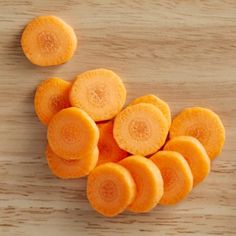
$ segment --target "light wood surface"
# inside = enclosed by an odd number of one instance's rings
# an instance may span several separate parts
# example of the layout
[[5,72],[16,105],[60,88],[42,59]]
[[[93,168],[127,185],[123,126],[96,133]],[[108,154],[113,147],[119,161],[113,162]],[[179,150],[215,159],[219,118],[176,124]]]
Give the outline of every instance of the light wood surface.
[[[174,235],[236,235],[236,63],[236,0],[191,1],[181,0],[109,0],[96,1],[90,0],[83,1],[71,0],[43,0],[39,1],[21,0],[0,0],[0,236],[27,236],[50,235],[62,236],[67,235]],[[175,206],[165,207],[158,206],[150,213],[135,215],[127,212],[115,218],[105,218],[97,214],[88,204],[85,193],[86,179],[63,181],[52,176],[47,166],[44,156],[44,150],[46,142],[46,130],[39,122],[34,112],[33,97],[36,86],[42,80],[51,76],[57,76],[70,80],[77,74],[86,70],[100,67],[111,68],[123,78],[128,91],[128,101],[140,95],[151,93],[158,95],[170,104],[173,114],[188,106],[203,106],[211,108],[220,115],[226,128],[226,141],[222,155],[212,163],[212,171],[205,182],[193,190],[187,199]],[[54,14],[64,19],[74,28],[78,36],[79,48],[70,62],[62,66],[42,68],[33,65],[23,56],[19,41],[24,25],[35,16]]]

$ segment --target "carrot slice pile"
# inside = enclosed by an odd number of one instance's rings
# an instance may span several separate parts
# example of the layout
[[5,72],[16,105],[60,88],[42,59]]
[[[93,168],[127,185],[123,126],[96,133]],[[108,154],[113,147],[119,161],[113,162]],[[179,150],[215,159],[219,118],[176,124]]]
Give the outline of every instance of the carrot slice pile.
[[131,175],[127,169],[115,163],[106,163],[99,166],[94,169],[90,174],[88,178],[87,185],[87,196],[90,203],[93,208],[100,213],[105,216],[111,217],[117,215],[125,210],[131,203],[134,199],[136,194],[136,186],[134,181]]

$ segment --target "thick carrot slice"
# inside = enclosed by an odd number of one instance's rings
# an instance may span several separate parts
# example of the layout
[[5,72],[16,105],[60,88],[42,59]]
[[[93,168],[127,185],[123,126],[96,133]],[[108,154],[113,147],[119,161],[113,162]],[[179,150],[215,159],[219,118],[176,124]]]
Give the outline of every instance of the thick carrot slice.
[[128,153],[125,151],[121,149],[120,149],[115,140],[113,137],[113,121],[109,121],[105,123],[101,123],[97,125],[99,129],[100,134],[99,139],[98,145],[99,153],[98,165],[108,162],[117,162],[124,158],[128,156]]
[[71,83],[66,81],[59,78],[50,78],[46,80],[40,83],[40,84],[37,88],[35,95],[34,101],[35,111],[39,119],[43,124],[47,125],[51,119],[55,114],[61,110],[70,106],[69,97],[69,92],[71,87]]
[[172,123],[170,130],[170,138],[178,136],[192,136],[198,139],[202,143],[206,150],[211,160],[213,160],[221,151],[223,147],[225,140],[225,130],[223,125],[218,115],[212,111],[208,109],[200,107],[193,107],[185,109],[175,117]]
[[159,168],[163,178],[164,184],[164,192],[163,196],[159,202],[163,205],[174,204],[180,201],[185,198],[192,189],[193,183],[193,177],[189,166],[187,162],[181,154],[177,152],[171,151],[160,151],[153,155],[151,159],[157,166]]
[[160,172],[156,165],[150,160],[142,156],[130,156],[118,162],[123,166],[130,172],[136,184],[137,189],[137,193],[136,197],[133,202],[129,205],[128,209],[133,212],[147,212],[154,208],[160,200],[163,195],[163,180]]
[[51,120],[48,126],[47,136],[49,144],[53,151],[55,153],[62,158],[67,159],[80,159],[85,155],[89,153],[97,146],[99,135],[99,131],[95,123],[89,115],[85,112],[79,108],[71,107],[62,110],[55,115]]
[[47,66],[58,65],[67,62],[73,55],[76,48],[77,43],[77,39],[74,31],[71,26],[67,24],[59,18],[55,16],[39,16],[28,23],[24,30],[21,38],[21,42],[22,48],[26,57],[34,64],[41,66]]
[[205,177],[209,174],[210,168],[210,160],[203,145],[196,138],[189,136],[178,136],[168,141],[164,147],[164,150],[176,151],[183,155],[184,159],[185,158],[189,165],[193,175],[193,186],[195,186],[199,183],[204,180]]
[[170,127],[171,123],[171,112],[168,104],[164,101],[156,96],[152,94],[148,94],[137,98],[133,100],[130,104],[132,105],[140,103],[149,103],[154,105],[162,112],[166,119],[169,127]]
[[90,153],[86,155],[82,156],[80,160],[66,160],[62,158],[61,158],[52,151],[49,145],[48,145],[46,149],[46,156],[49,167],[54,175],[60,178],[64,179],[68,179],[79,178],[88,175],[95,167],[98,159],[98,155],[99,153],[98,148],[96,148]]
[[145,103],[138,103],[140,104],[131,105],[126,108],[116,116],[114,123],[113,133],[114,137],[120,148],[128,152],[133,154],[145,156],[153,153],[160,149],[165,142],[168,131],[168,125],[166,120],[164,116],[158,108],[151,104]]
[[87,186],[87,196],[90,203],[94,209],[100,213],[105,216],[111,217],[116,215],[124,211],[131,203],[134,199],[136,194],[136,186],[134,181],[131,175],[127,169],[118,164],[114,163],[104,163],[106,164],[100,165],[93,170],[88,177]]
[[77,76],[77,78],[73,84],[70,94],[70,99],[72,106],[81,108],[87,112],[95,121],[99,121],[108,120],[114,117],[122,108],[125,102],[126,96],[126,90],[123,83],[118,75],[113,72],[113,71],[105,69],[96,69],[94,70],[87,71]]

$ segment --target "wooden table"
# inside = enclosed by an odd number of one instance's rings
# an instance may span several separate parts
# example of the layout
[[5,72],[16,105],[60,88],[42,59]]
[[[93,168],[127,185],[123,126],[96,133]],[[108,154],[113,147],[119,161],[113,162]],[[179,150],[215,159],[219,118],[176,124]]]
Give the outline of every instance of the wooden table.
[[[173,0],[138,0],[134,1],[122,0],[83,1],[69,0],[53,1],[0,0],[0,149],[0,236],[27,236],[50,235],[62,236],[69,235],[210,235],[236,235],[236,72],[236,0],[187,1]],[[124,213],[115,218],[105,218],[96,213],[89,205],[85,195],[86,179],[63,181],[53,176],[48,169],[44,156],[46,140],[46,130],[39,122],[34,112],[33,99],[35,88],[39,82],[51,76],[57,76],[70,80],[83,71],[100,67],[111,68],[123,78],[128,91],[128,101],[140,95],[151,93],[157,94],[170,104],[173,114],[188,106],[203,106],[211,108],[220,115],[226,128],[226,141],[222,155],[212,163],[212,170],[206,181],[194,189],[186,200],[174,206],[166,207],[157,206],[151,213],[134,215],[130,213]],[[26,23],[35,16],[55,14],[71,24],[78,35],[79,49],[69,63],[56,67],[41,68],[33,65],[23,55],[19,41],[22,30]]]

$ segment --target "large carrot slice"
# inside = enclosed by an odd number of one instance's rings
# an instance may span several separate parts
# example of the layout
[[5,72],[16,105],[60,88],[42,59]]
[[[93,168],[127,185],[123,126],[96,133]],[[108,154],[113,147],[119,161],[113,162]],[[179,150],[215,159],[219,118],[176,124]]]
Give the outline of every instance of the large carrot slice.
[[209,174],[210,168],[210,160],[203,145],[196,138],[189,136],[178,136],[168,141],[164,147],[164,150],[176,151],[183,155],[183,156],[187,161],[189,165],[193,175],[193,186],[195,186],[202,181]]
[[60,178],[64,179],[68,179],[79,178],[88,175],[95,167],[98,159],[98,155],[99,153],[98,148],[96,148],[90,153],[84,156],[82,156],[80,160],[66,160],[62,158],[61,158],[52,151],[49,145],[48,145],[46,149],[46,156],[49,167],[54,175]]
[[174,204],[185,198],[192,189],[193,183],[193,177],[189,166],[187,162],[181,154],[177,152],[171,151],[160,151],[153,155],[151,159],[157,166],[159,168],[163,178],[164,184],[164,192],[163,196],[159,202],[163,205]]
[[99,135],[99,131],[94,121],[90,118],[88,114],[79,108],[71,107],[62,110],[55,115],[51,120],[48,126],[47,136],[49,144],[53,151],[55,153],[62,158],[67,159],[79,159],[85,155],[89,153],[97,146]]
[[129,171],[120,165],[115,163],[106,163],[99,166],[94,169],[88,177],[87,186],[87,196],[90,203],[94,209],[100,213],[105,216],[111,217],[116,215],[124,211],[131,203],[134,199],[136,194],[136,186],[134,181]]
[[124,85],[121,80],[119,76],[110,70],[104,69],[96,69],[94,70],[87,71],[77,76],[77,78],[73,84],[70,94],[70,99],[72,106],[81,108],[87,112],[95,121],[99,121],[108,120],[114,117],[122,108],[125,102],[126,96],[126,91]]
[[202,143],[206,150],[210,159],[214,159],[221,151],[225,140],[225,130],[223,125],[218,115],[212,111],[208,109],[200,107],[194,107],[185,109],[175,117],[172,123],[170,130],[170,138],[178,136],[192,136],[198,139]]
[[120,148],[130,153],[145,156],[153,153],[160,149],[164,143],[168,132],[168,125],[166,120],[164,116],[158,108],[151,104],[145,103],[138,103],[140,104],[131,105],[126,108],[116,116],[114,123],[113,133],[114,137]]
[[113,136],[113,121],[108,121],[108,122],[97,124],[97,125],[99,129],[99,133],[100,133],[98,145],[99,153],[98,165],[108,162],[117,162],[124,158],[128,156],[128,153],[125,151],[119,148]]
[[51,119],[55,114],[61,110],[70,106],[69,97],[69,92],[71,87],[71,83],[66,81],[59,78],[50,78],[46,80],[40,83],[40,84],[37,88],[35,95],[34,101],[35,111],[39,119],[43,124],[47,125]]
[[54,16],[39,16],[31,21],[25,28],[21,38],[21,42],[22,48],[26,57],[34,64],[41,66],[47,66],[58,65],[67,62],[73,55],[76,48],[77,43],[77,39],[74,31],[71,27],[58,17]]
[[171,112],[168,104],[164,101],[156,96],[152,94],[148,94],[137,98],[133,100],[130,104],[132,105],[140,103],[149,103],[154,105],[162,112],[165,117],[167,121],[169,127],[171,124]]
[[150,160],[142,156],[130,156],[118,162],[127,169],[131,174],[136,184],[137,188],[137,193],[136,197],[133,202],[129,205],[128,209],[133,212],[147,212],[154,208],[160,200],[163,194],[163,180],[160,172],[156,165]]

